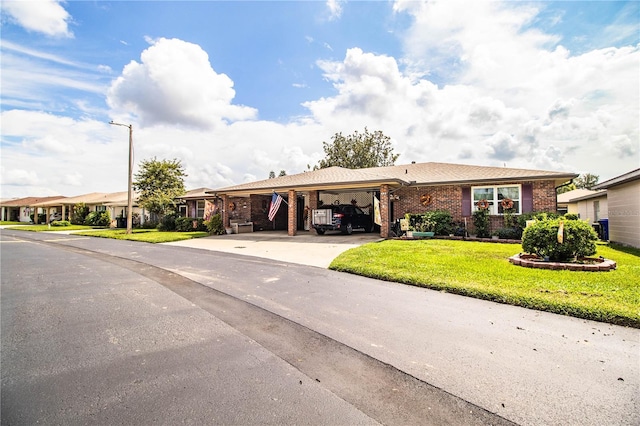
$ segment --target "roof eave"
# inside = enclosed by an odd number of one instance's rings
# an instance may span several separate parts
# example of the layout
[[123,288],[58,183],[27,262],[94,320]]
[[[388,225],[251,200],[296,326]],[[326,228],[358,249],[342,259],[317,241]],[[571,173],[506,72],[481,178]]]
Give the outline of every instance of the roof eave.
[[344,190],[352,189],[355,190],[377,190],[382,185],[386,184],[393,187],[403,186],[407,186],[411,183],[398,179],[383,179],[379,180],[355,181],[335,183],[316,183],[292,185],[275,185],[270,187],[258,188],[242,188],[234,190],[224,190],[224,189],[208,191],[205,193],[213,195],[231,195],[236,196],[263,195],[272,194],[273,192],[293,190],[304,191],[315,191]]
[[542,176],[518,176],[494,178],[480,178],[464,180],[448,180],[438,181],[420,182],[412,183],[412,186],[428,186],[451,185],[467,185],[484,184],[496,182],[532,181],[533,180],[552,180],[555,182],[556,186],[579,176],[578,174],[568,174],[566,175]]

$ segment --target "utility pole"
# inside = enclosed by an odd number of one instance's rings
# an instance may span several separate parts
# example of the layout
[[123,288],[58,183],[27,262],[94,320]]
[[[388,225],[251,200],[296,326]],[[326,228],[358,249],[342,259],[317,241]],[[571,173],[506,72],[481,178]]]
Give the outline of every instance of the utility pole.
[[127,228],[126,233],[131,235],[132,231],[132,208],[133,204],[132,189],[132,180],[133,158],[133,140],[132,135],[133,129],[132,124],[126,124],[116,123],[110,120],[109,124],[121,126],[129,128],[129,152],[128,175],[128,195],[127,218]]

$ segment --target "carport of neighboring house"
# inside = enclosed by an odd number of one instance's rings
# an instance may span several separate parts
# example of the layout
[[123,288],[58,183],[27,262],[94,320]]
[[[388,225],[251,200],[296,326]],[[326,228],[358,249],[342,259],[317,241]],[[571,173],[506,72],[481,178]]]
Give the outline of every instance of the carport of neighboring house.
[[[48,223],[53,214],[59,215],[61,220],[70,220],[71,216],[76,205],[83,203],[89,208],[89,211],[108,211],[113,222],[117,216],[126,217],[126,208],[128,200],[128,191],[112,193],[93,193],[85,194],[73,197],[64,197],[52,200],[42,202],[32,205],[35,207],[44,209],[47,213],[46,218]],[[134,198],[134,207],[133,212],[138,214],[144,218],[144,211],[140,210],[135,203],[135,196]]]
[[[503,220],[500,201],[507,197],[513,200],[517,214],[534,211],[556,211],[556,188],[578,176],[574,173],[440,163],[413,163],[404,165],[357,169],[347,169],[340,167],[333,167],[205,191],[207,198],[222,215],[224,226],[229,226],[231,222],[252,222],[255,230],[286,229],[289,236],[294,236],[299,231],[310,231],[310,211],[328,204],[353,204],[362,207],[364,211],[373,214],[374,195],[380,201],[380,236],[388,238],[391,223],[406,213],[421,213],[437,210],[448,210],[456,222],[470,221],[472,213],[477,207],[476,202],[481,199],[488,199],[492,224],[500,224]],[[267,218],[273,193],[281,195],[286,203],[282,204],[273,222]]]

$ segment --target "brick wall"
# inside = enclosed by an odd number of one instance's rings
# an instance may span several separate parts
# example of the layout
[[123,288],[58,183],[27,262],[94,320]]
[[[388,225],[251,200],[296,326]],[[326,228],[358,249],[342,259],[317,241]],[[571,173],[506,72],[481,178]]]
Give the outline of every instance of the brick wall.
[[[442,185],[444,186],[402,188],[394,192],[392,196],[398,197],[393,203],[394,216],[391,220],[404,217],[405,213],[423,213],[436,210],[445,210],[450,212],[455,222],[464,222],[465,218],[462,214],[462,187],[454,185]],[[533,192],[533,211],[541,211],[556,212],[556,193],[554,181],[527,181],[525,182],[505,182],[504,185],[519,184],[531,184]],[[504,217],[500,215],[492,215],[490,219],[492,231],[504,226]],[[422,195],[430,195],[432,202],[426,206],[422,204],[421,199]],[[471,216],[466,216],[468,230],[473,231],[473,222]],[[477,184],[473,186],[484,186],[494,185],[494,183],[489,182],[482,184]]]
[[[228,213],[229,220],[240,220],[251,221],[251,199],[244,197],[227,197],[227,204],[226,208]],[[235,209],[231,210],[231,203],[235,203]]]
[[555,188],[555,183],[552,181],[536,181],[532,182],[525,182],[533,185],[533,210],[536,211],[556,212],[557,208],[557,196]]
[[251,221],[253,222],[255,231],[265,230],[269,230],[273,229],[273,224],[268,218],[268,212],[271,200],[271,196],[267,195],[251,195],[250,199],[251,205]]
[[[400,199],[394,200],[394,216],[391,220],[404,217],[405,213],[424,213],[428,211],[441,210],[446,210],[450,212],[456,222],[462,220],[462,192],[460,186],[450,185],[445,186],[412,188],[402,188],[392,194]],[[425,207],[421,201],[421,196],[426,194],[431,196],[431,203]]]

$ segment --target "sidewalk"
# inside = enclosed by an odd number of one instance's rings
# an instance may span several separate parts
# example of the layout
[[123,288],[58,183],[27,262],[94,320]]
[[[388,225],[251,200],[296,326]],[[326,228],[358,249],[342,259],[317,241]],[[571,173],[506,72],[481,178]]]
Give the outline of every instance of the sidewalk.
[[351,235],[334,234],[314,235],[306,231],[302,231],[292,238],[283,231],[261,231],[259,232],[214,236],[167,243],[163,245],[186,247],[252,256],[317,267],[327,268],[335,258],[346,250],[357,247],[363,244],[382,240],[378,233],[361,233],[355,232]]

